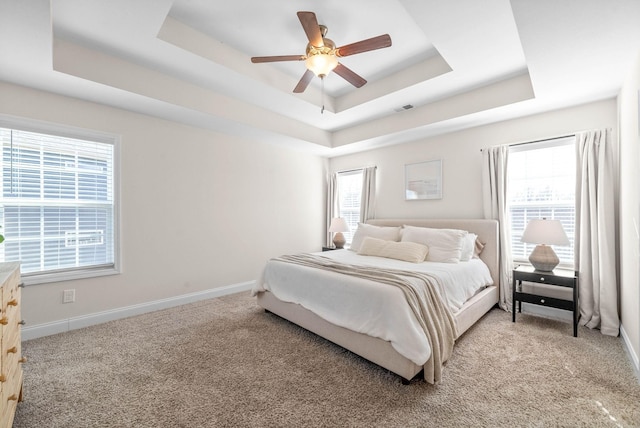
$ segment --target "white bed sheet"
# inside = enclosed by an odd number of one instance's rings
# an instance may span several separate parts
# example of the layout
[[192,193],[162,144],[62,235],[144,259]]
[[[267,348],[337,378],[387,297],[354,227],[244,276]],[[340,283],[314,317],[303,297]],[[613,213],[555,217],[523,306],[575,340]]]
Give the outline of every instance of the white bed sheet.
[[[418,365],[424,365],[431,355],[431,349],[424,333],[412,311],[408,309],[406,300],[400,288],[364,279],[278,261],[268,261],[262,276],[253,289],[253,294],[267,290],[280,300],[299,304],[329,322],[345,328],[389,341],[396,351]],[[492,282],[488,267],[479,258],[457,264],[428,262],[418,264],[391,259],[371,256],[363,256],[349,250],[335,250],[318,254],[344,263],[393,269],[427,272],[438,276],[442,285],[440,292],[454,314],[459,311],[465,301]]]

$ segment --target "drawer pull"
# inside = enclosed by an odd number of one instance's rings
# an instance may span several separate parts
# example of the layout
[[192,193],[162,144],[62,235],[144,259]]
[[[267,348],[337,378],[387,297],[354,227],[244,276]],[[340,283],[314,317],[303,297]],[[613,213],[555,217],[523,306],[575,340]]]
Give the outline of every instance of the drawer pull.
[[21,357],[18,361],[20,363],[25,363],[27,362],[27,358],[25,356]]
[[17,299],[14,299],[10,300],[7,304],[7,305],[12,306],[17,306],[18,304],[18,303]]
[[7,325],[8,323],[8,318],[6,317],[4,317],[0,319],[0,324],[3,325]]
[[540,300],[541,303],[545,303],[545,300],[543,299]]
[[16,401],[18,400],[18,396],[15,394],[13,394],[8,397],[8,401]]
[[542,277],[541,276],[540,281],[545,281],[545,279],[546,278]]
[[17,353],[17,347],[15,346],[11,348],[10,348],[7,350],[7,354],[12,353]]
[[0,382],[6,382],[6,376],[2,374],[0,374]]
[[25,325],[26,323],[26,321],[24,320],[22,320],[17,323],[20,325]]

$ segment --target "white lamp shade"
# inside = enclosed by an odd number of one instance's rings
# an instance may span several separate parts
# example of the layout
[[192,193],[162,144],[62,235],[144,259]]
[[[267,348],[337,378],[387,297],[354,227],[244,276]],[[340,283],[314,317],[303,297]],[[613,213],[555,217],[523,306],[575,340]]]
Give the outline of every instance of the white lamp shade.
[[535,219],[529,222],[521,238],[521,242],[535,244],[554,245],[567,246],[571,244],[559,220]]
[[332,218],[331,223],[329,228],[329,232],[334,232],[332,233],[341,232],[349,232],[349,228],[344,218]]
[[306,67],[313,72],[317,76],[325,76],[329,74],[338,64],[338,58],[334,55],[320,53],[309,56],[305,61]]

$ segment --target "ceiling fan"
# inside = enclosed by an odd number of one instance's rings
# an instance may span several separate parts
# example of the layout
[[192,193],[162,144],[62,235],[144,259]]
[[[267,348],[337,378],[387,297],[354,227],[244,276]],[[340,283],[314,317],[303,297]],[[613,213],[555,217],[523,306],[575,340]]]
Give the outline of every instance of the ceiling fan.
[[292,92],[297,93],[304,92],[315,74],[322,79],[332,71],[333,71],[358,89],[368,82],[363,78],[339,62],[338,58],[392,46],[390,35],[386,34],[339,47],[331,40],[325,37],[328,30],[326,26],[318,24],[316,16],[313,12],[299,11],[297,15],[300,21],[309,41],[307,45],[305,55],[292,55],[257,57],[251,57],[252,63],[258,63],[288,61],[304,61],[307,69]]

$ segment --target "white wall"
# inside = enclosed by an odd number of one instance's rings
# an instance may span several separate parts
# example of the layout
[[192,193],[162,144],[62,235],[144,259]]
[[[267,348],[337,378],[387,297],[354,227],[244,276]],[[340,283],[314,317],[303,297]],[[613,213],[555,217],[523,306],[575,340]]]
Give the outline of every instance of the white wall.
[[640,366],[638,359],[640,352],[640,240],[639,232],[640,212],[640,192],[639,188],[640,178],[640,126],[639,122],[640,88],[640,53],[625,81],[618,98],[620,147],[620,242],[621,264],[621,310],[622,332],[629,346],[629,350],[637,372],[640,372]]
[[[377,165],[378,184],[376,218],[382,218],[483,218],[482,189],[482,155],[480,149],[494,145],[524,142],[572,134],[582,130],[612,127],[615,140],[617,133],[617,111],[615,98],[603,101],[507,121],[434,137],[413,143],[379,149],[357,154],[330,159],[330,168],[332,172],[366,166]],[[438,200],[404,201],[404,164],[442,158],[443,166],[443,198]],[[529,306],[526,310],[560,319],[570,319],[570,313],[559,310]]]
[[[254,280],[267,259],[288,252],[319,251],[324,241],[324,200],[327,160],[276,146],[241,140],[220,134],[142,115],[21,87],[0,83],[0,113],[121,135],[121,228],[122,274],[92,279],[29,286],[23,290],[23,317],[31,326]],[[62,291],[69,288],[76,289],[76,303],[62,304]]]
[[[446,217],[455,218],[474,218],[483,216],[481,176],[482,155],[480,149],[495,145],[530,141],[570,134],[582,130],[609,127],[613,129],[615,138],[617,126],[616,100],[612,99],[585,105],[464,130],[398,146],[387,147],[351,155],[337,157],[330,160],[331,172],[376,165],[378,181],[376,218],[406,217],[411,218],[419,217],[432,218]],[[437,200],[404,201],[404,164],[442,158],[443,170],[443,199]]]

